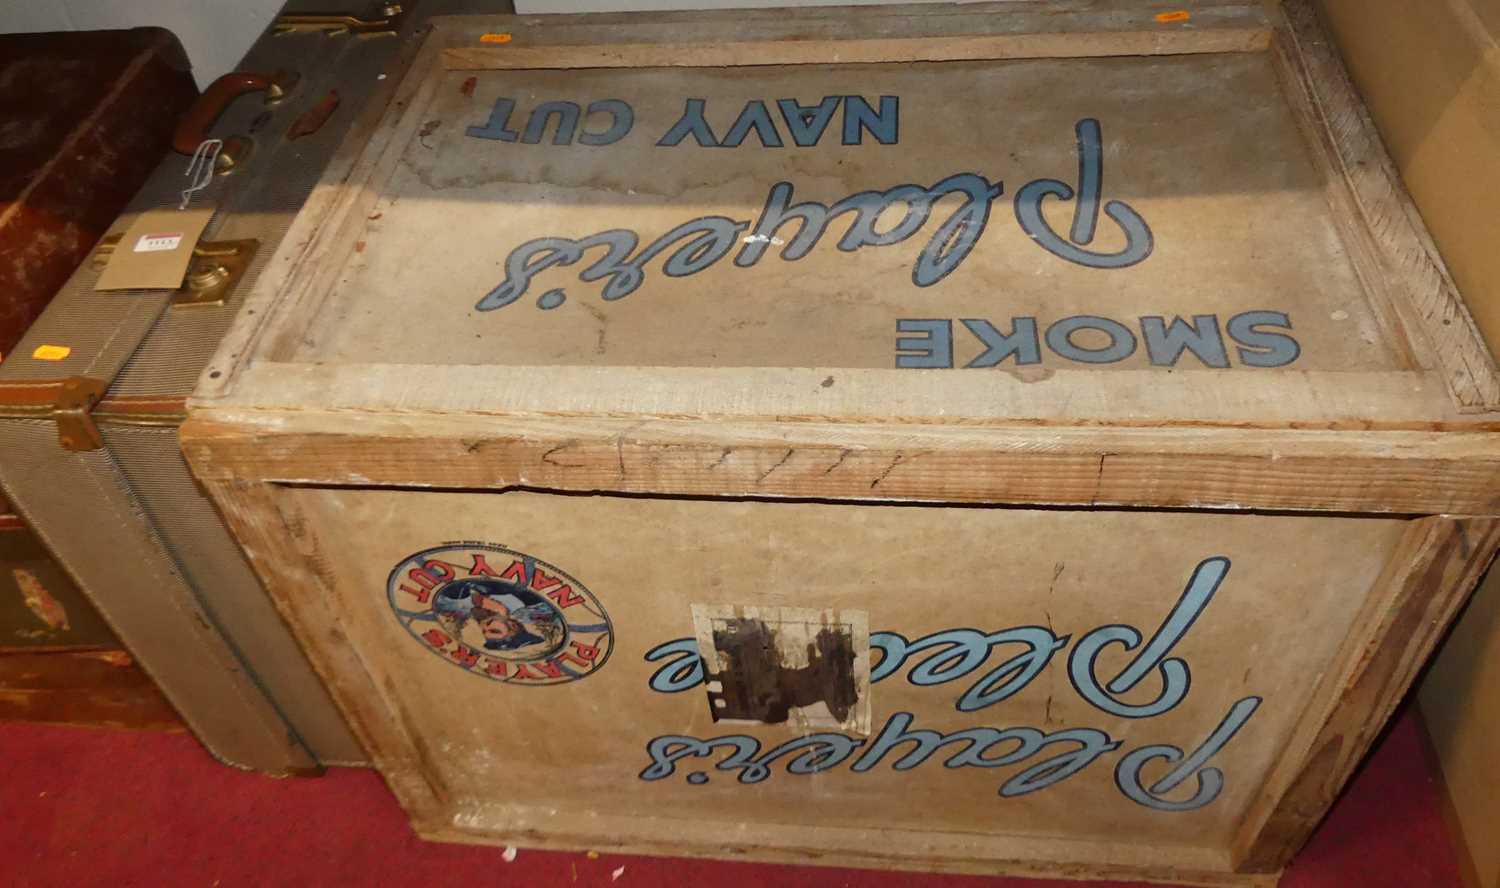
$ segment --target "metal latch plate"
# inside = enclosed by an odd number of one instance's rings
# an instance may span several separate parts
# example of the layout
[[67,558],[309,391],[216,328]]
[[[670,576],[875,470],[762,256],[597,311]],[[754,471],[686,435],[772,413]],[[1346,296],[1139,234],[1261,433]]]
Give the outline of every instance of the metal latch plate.
[[[261,243],[256,239],[223,241],[201,241],[195,248],[182,286],[171,293],[173,306],[222,305],[249,267]],[[120,235],[112,235],[101,240],[94,257],[95,266],[102,265],[118,246]]]

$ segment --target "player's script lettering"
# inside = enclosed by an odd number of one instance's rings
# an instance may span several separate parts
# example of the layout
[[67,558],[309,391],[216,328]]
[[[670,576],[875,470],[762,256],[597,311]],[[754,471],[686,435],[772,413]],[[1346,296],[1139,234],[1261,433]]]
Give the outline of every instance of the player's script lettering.
[[[976,248],[990,221],[994,202],[1004,194],[1004,183],[974,172],[959,172],[926,185],[909,183],[856,192],[829,203],[799,198],[793,183],[783,180],[772,184],[759,214],[753,220],[706,214],[683,222],[648,242],[634,229],[614,228],[579,238],[544,236],[516,246],[505,259],[505,279],[476,303],[479,311],[499,310],[538,288],[537,307],[550,310],[564,304],[568,290],[553,278],[537,284],[553,268],[579,266],[577,281],[603,284],[599,294],[605,302],[623,299],[641,288],[659,259],[661,275],[678,278],[697,274],[731,256],[735,268],[756,267],[772,246],[780,246],[780,260],[793,262],[808,256],[827,237],[837,237],[835,247],[845,253],[896,245],[923,234],[925,242],[911,268],[912,285],[931,288],[961,266]],[[1083,119],[1075,127],[1078,164],[1078,188],[1056,179],[1038,179],[1022,187],[1014,199],[1014,215],[1024,235],[1037,245],[1069,263],[1100,269],[1120,269],[1144,261],[1152,251],[1152,233],[1142,216],[1119,200],[1101,201],[1103,174],[1102,127],[1097,120]],[[1114,252],[1091,251],[1101,212],[1121,227],[1124,246]],[[1050,196],[1054,203],[1072,202],[1073,217],[1065,235],[1052,227],[1044,210]]]
[[[1223,708],[1204,701],[1198,711],[1224,713],[1216,723],[1203,723],[1193,746],[1143,741],[1150,728],[1127,728],[1126,720],[1146,720],[1169,713],[1186,699],[1193,681],[1187,660],[1173,654],[1222,587],[1232,564],[1226,556],[1212,556],[1197,563],[1176,601],[1149,637],[1136,627],[1119,621],[1095,627],[1077,639],[1036,624],[992,630],[952,628],[912,639],[898,632],[871,632],[871,685],[904,674],[909,685],[925,688],[955,683],[964,688],[953,705],[959,713],[989,712],[987,719],[1002,723],[973,725],[946,732],[918,726],[915,713],[895,710],[869,738],[825,731],[773,744],[747,733],[701,738],[674,733],[653,737],[645,746],[649,762],[638,777],[655,783],[685,771],[685,782],[698,786],[731,774],[739,784],[760,784],[780,772],[795,776],[825,773],[845,766],[855,775],[886,767],[901,773],[938,760],[946,768],[1017,769],[1000,775],[999,797],[1013,798],[1056,786],[1103,757],[1133,743],[1114,763],[1114,783],[1127,800],[1156,811],[1193,811],[1218,799],[1227,778],[1213,762],[1264,703],[1259,695],[1243,695]],[[1102,729],[1078,725],[1034,727],[1006,721],[1006,702],[1018,699],[1047,669],[1056,654],[1062,657],[1067,680],[1087,705],[1111,718],[1119,738]],[[710,677],[694,637],[662,643],[645,654],[646,661],[660,664],[647,683],[654,692],[676,695],[705,685]],[[1043,681],[1047,712],[1058,680]]]

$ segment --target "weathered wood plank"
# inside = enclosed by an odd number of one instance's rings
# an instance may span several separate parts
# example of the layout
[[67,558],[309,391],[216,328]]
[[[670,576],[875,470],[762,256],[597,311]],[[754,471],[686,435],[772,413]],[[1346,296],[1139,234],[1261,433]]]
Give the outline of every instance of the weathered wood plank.
[[[923,7],[854,16],[809,10],[790,18],[782,10],[699,13],[670,19],[613,17],[606,23],[582,16],[457,18],[450,21],[453,45],[443,51],[444,63],[451,70],[617,67],[755,65],[1034,58],[1258,51],[1269,45],[1270,27],[1258,7],[1240,4],[1196,4],[1188,19],[1159,20],[1156,16],[1180,11],[1180,4],[1133,5],[1127,9],[1042,2],[986,4],[987,8],[959,7],[934,16]],[[481,34],[509,34],[509,40],[501,45],[478,42]]]
[[[321,571],[316,543],[294,510],[284,511],[274,496],[274,485],[264,484],[206,482],[206,487],[256,570],[266,582],[274,602],[356,735],[387,783],[414,819],[430,819],[450,800],[442,788],[423,778],[425,762],[408,751],[425,749],[423,737],[397,717],[381,689],[371,683],[359,650],[351,644],[336,620],[327,619],[341,605],[337,596],[328,590]],[[292,596],[281,594],[289,588],[300,592]]]
[[788,864],[1048,879],[1134,881],[1228,888],[1275,888],[1278,875],[1228,873],[1220,854],[1184,847],[1143,846],[1120,842],[1069,841],[1037,836],[996,836],[973,833],[925,834],[918,838],[908,831],[803,826],[757,827],[727,835],[724,824],[658,816],[595,816],[581,830],[549,828],[552,812],[524,806],[493,804],[457,823],[413,824],[419,835],[434,841],[493,844],[499,841],[542,849],[725,859],[747,858]]
[[1456,431],[1494,430],[1498,421],[1445,409],[1447,393],[1440,376],[1413,372],[1257,371],[1229,374],[1222,371],[1090,370],[1033,368],[936,372],[835,368],[519,367],[472,365],[265,363],[249,368],[242,390],[211,401],[200,397],[195,406],[261,410],[272,404],[320,410],[491,416],[548,416],[733,419],[747,421],[830,421],[948,426],[1023,425],[1054,427],[1188,427]]
[[176,713],[151,680],[124,650],[29,650],[0,652],[0,721],[21,721],[81,726],[173,731],[187,730]]
[[184,426],[185,449],[202,478],[241,478],[309,484],[432,485],[490,490],[517,487],[697,495],[1090,505],[1282,509],[1416,513],[1492,514],[1500,505],[1500,459],[1494,452],[1494,434],[1288,432],[990,428],[933,430],[918,426],[742,423],[620,419],[516,418],[470,421],[434,415],[362,416],[357,431],[339,414],[263,415],[203,412]]
[[1353,209],[1342,217],[1358,224],[1348,232],[1362,273],[1377,297],[1387,301],[1416,348],[1441,370],[1459,408],[1470,413],[1500,410],[1500,373],[1428,232],[1336,51],[1319,24],[1310,0],[1291,0],[1283,4],[1285,23],[1278,27],[1273,53],[1281,67],[1289,95],[1304,102],[1316,119],[1315,137],[1327,149],[1320,155],[1332,163],[1331,173],[1341,179],[1344,194],[1339,198]]
[[1303,727],[1288,746],[1279,767],[1244,820],[1233,850],[1236,869],[1246,872],[1278,872],[1305,843],[1379,733],[1448,626],[1489,565],[1500,543],[1500,521],[1489,519],[1457,521],[1439,516],[1414,520],[1371,595],[1358,631],[1351,636],[1336,671],[1328,675],[1329,690],[1303,720]]

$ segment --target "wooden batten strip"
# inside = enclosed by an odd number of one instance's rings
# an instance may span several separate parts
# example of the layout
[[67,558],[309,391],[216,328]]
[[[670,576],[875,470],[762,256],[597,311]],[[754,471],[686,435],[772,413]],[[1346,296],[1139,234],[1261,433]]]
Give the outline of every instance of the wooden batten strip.
[[444,788],[422,776],[431,772],[427,762],[415,760],[405,751],[425,749],[419,733],[402,719],[390,717],[402,709],[374,683],[355,646],[345,643],[340,629],[333,629],[340,643],[316,643],[327,629],[326,614],[335,599],[321,571],[316,544],[294,504],[277,502],[273,484],[210,483],[206,485],[226,522],[272,590],[298,588],[306,593],[298,596],[271,595],[272,601],[302,644],[312,666],[341,707],[348,724],[413,820],[431,818],[452,802]]
[[1285,24],[1278,28],[1274,52],[1291,99],[1315,113],[1318,127],[1313,151],[1334,164],[1331,173],[1341,178],[1347,206],[1353,210],[1360,231],[1343,233],[1360,241],[1351,245],[1357,268],[1376,302],[1388,301],[1410,345],[1439,368],[1460,411],[1477,413],[1500,411],[1500,371],[1486,346],[1374,126],[1333,45],[1328,41],[1309,0],[1288,0],[1283,5]]
[[478,421],[460,418],[363,414],[357,432],[349,427],[347,415],[203,411],[184,427],[185,448],[199,478],[309,484],[410,486],[441,477],[443,486],[479,490],[526,488],[666,495],[795,497],[846,500],[1338,511],[1409,514],[1423,513],[1488,514],[1497,510],[1500,470],[1490,434],[1373,433],[1051,429],[936,429],[819,424],[788,427],[771,424],[591,419]]
[[1386,723],[1456,613],[1490,563],[1500,542],[1500,521],[1491,518],[1457,521],[1444,517],[1428,517],[1413,521],[1389,560],[1356,625],[1364,628],[1350,637],[1303,722],[1242,824],[1232,852],[1238,872],[1276,872],[1286,865],[1308,839]]
[[[497,17],[531,27],[585,24],[605,26],[641,25],[649,15],[650,23],[677,26],[691,23],[737,21],[747,16],[772,16],[779,21],[802,22],[832,18],[837,14],[852,11],[824,6],[783,6],[769,12],[765,9],[741,9],[728,12],[722,9],[653,10],[649,12],[530,13]],[[854,11],[863,19],[989,15],[1013,16],[1024,12],[1056,15],[1067,13],[1098,13],[1112,5],[1093,0],[948,0],[941,3],[883,3],[863,6]],[[1226,12],[1239,13],[1257,4],[1243,0],[1196,0],[1191,5],[1191,14],[1200,23]],[[1184,5],[1178,0],[1154,0],[1137,5],[1153,14],[1170,13],[1177,19]],[[448,22],[486,23],[495,21],[497,16],[455,15],[442,19]]]
[[0,720],[122,729],[182,732],[186,726],[153,682],[123,650],[91,648],[46,648],[38,647],[0,652]]
[[[1189,845],[1144,845],[1121,841],[1014,834],[987,834],[972,832],[927,832],[916,835],[907,830],[844,826],[758,823],[745,829],[745,836],[755,835],[754,858],[794,864],[1057,879],[1103,879],[1230,888],[1274,888],[1276,879],[1262,874],[1243,875],[1229,872],[1223,851]],[[598,815],[560,830],[554,823],[567,815],[534,806],[465,801],[450,822],[414,823],[417,834],[434,841],[495,843],[502,834],[529,847],[583,851],[587,850],[680,857],[724,858],[724,823],[660,815],[638,816]]]
[[[1272,33],[1264,14],[1253,4],[1206,5],[1193,9],[1189,20],[1157,21],[1156,13],[1176,10],[1171,5],[1117,10],[1066,3],[989,3],[990,10],[928,15],[929,6],[905,15],[784,16],[781,11],[710,13],[679,21],[629,20],[595,23],[591,18],[566,16],[559,21],[517,17],[474,19],[475,28],[456,28],[454,44],[443,51],[444,66],[451,70],[474,70],[674,66],[681,67],[976,60],[1264,51],[1269,45]],[[480,44],[477,39],[484,33],[504,33],[510,39],[501,45]]]
[[238,390],[213,401],[197,400],[190,406],[259,409],[305,405],[317,410],[522,417],[635,417],[641,419],[710,418],[790,422],[829,421],[902,425],[1092,427],[1401,430],[1483,430],[1491,426],[1452,410],[1443,380],[1435,374],[1395,371],[1347,372],[1325,371],[1123,370],[1041,369],[917,372],[889,369],[801,368],[522,367],[441,365],[257,363],[247,370]]

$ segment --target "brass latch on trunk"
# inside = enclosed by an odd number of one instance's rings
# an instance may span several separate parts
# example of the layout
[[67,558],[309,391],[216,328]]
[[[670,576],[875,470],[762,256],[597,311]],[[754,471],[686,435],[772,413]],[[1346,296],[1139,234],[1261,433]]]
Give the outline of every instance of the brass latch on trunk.
[[384,3],[376,6],[369,17],[364,19],[345,13],[310,13],[281,15],[274,21],[273,32],[278,34],[299,31],[322,31],[334,35],[343,33],[356,34],[396,34],[404,11],[398,3]]
[[[181,287],[172,293],[172,305],[221,305],[249,266],[259,246],[259,239],[225,241],[202,241],[193,249],[193,256]],[[101,240],[94,254],[94,264],[101,267],[118,246],[121,235],[111,235]]]

